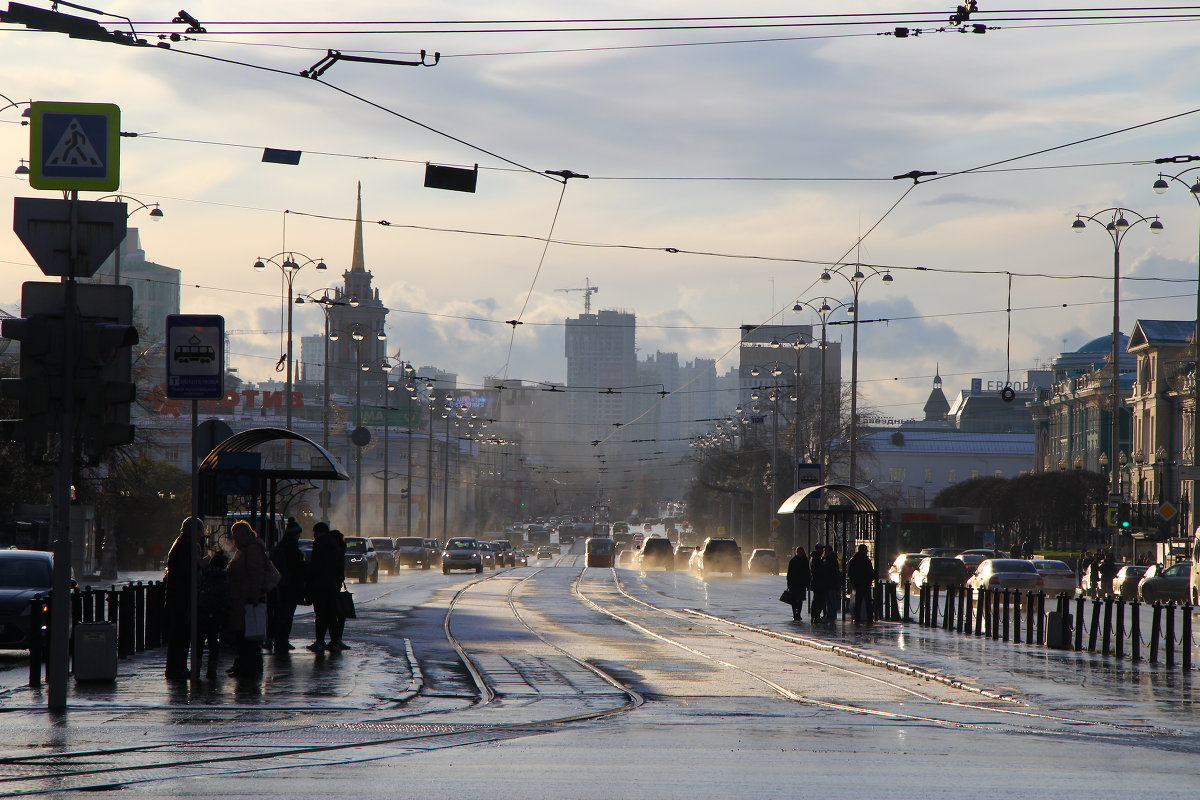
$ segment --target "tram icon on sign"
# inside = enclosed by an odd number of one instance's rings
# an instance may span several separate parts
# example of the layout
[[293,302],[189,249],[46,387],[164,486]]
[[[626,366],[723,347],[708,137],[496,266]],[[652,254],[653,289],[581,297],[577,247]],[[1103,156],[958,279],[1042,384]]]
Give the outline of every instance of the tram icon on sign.
[[197,336],[192,336],[187,343],[178,345],[174,348],[173,355],[174,362],[181,364],[195,363],[202,364],[208,364],[215,360],[216,356],[215,350],[211,345],[205,344]]

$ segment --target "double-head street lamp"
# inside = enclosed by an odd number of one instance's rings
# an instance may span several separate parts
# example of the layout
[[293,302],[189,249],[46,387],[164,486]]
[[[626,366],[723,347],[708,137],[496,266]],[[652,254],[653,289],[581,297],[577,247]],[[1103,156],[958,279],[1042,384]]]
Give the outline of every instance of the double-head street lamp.
[[[29,125],[29,118],[32,116],[31,111],[32,101],[15,101],[5,95],[0,94],[0,101],[4,101],[4,105],[0,107],[0,114],[11,108],[16,108],[21,106],[25,106],[21,113],[21,118],[20,123],[23,127]],[[30,171],[27,159],[20,159],[18,167],[14,170],[14,174],[22,176],[29,175]]]
[[[1193,334],[1193,343],[1195,350],[1195,363],[1192,388],[1193,402],[1192,445],[1192,465],[1200,464],[1200,282],[1198,282],[1196,298],[1196,327]],[[1198,171],[1200,167],[1193,167],[1172,175],[1160,173],[1153,185],[1154,192],[1164,194],[1170,186],[1171,181],[1187,187],[1190,194],[1200,208],[1200,177],[1190,181],[1181,178],[1185,174]],[[1194,478],[1192,482],[1191,501],[1190,505],[1193,525],[1196,521],[1197,500],[1200,496],[1200,478]],[[1198,226],[1198,271],[1200,271],[1200,226]]]
[[[131,196],[120,194],[114,194],[98,198],[98,201],[111,200],[118,203],[125,203],[127,207],[127,220],[139,211],[146,210],[151,221],[158,222],[165,216],[158,203],[148,204]],[[118,285],[120,281],[120,272],[121,254],[119,250],[113,255],[114,267],[114,285]],[[137,204],[131,208],[130,208],[130,204]]]
[[[371,365],[363,358],[362,345],[368,335],[367,327],[360,323],[354,323],[349,330],[350,335],[355,344],[355,350],[358,367],[356,371],[355,417],[351,440],[355,447],[355,537],[362,537],[362,513],[361,506],[362,484],[362,450],[370,442],[370,435],[362,425],[361,402],[362,375],[371,371]],[[383,340],[387,335],[381,330],[375,333],[376,339]],[[329,337],[334,339],[334,333]]]
[[820,342],[821,354],[820,388],[819,407],[819,431],[817,445],[817,462],[821,469],[822,482],[828,473],[827,454],[828,444],[827,412],[829,383],[827,379],[827,358],[828,346],[827,329],[829,317],[838,309],[850,309],[849,305],[833,298],[825,296],[806,301],[797,301],[792,310],[800,314],[805,308],[817,314],[821,325],[821,338]]
[[[1091,223],[1103,229],[1109,237],[1113,247],[1113,314],[1111,352],[1111,382],[1110,401],[1111,409],[1110,430],[1111,450],[1118,450],[1120,446],[1120,368],[1119,364],[1120,310],[1120,255],[1121,247],[1128,232],[1139,224],[1145,223],[1153,234],[1161,233],[1164,227],[1158,216],[1147,217],[1126,208],[1115,207],[1102,210],[1091,215],[1078,214],[1071,228],[1077,233],[1082,233]],[[1111,463],[1110,502],[1120,502],[1120,468],[1115,460]],[[1119,529],[1113,528],[1113,549],[1119,546],[1117,539]]]
[[[314,259],[293,251],[285,251],[266,258],[259,257],[252,266],[258,272],[266,270],[267,263],[279,268],[286,282],[287,291],[286,300],[287,330],[286,351],[284,355],[286,362],[286,389],[285,394],[286,428],[292,430],[293,383],[293,285],[295,277],[302,268],[315,263],[315,269],[322,272],[328,269],[323,259]],[[288,450],[289,463],[291,450]]]
[[889,271],[862,264],[846,264],[825,270],[820,277],[823,282],[828,283],[836,275],[847,281],[851,287],[853,303],[847,307],[847,312],[853,318],[852,333],[851,402],[850,421],[849,485],[853,488],[857,486],[857,429],[858,423],[857,404],[858,356],[858,332],[861,315],[861,303],[860,294],[862,285],[872,278],[881,277],[883,284],[890,284],[894,280]]
[[[329,393],[330,382],[329,351],[329,344],[331,340],[330,321],[330,314],[333,308],[340,306],[356,307],[360,304],[353,298],[346,300],[337,299],[335,290],[330,288],[320,289],[321,297],[315,292],[296,296],[293,305],[316,304],[322,309],[324,320],[322,375],[323,381],[323,396],[322,419],[323,437],[322,444],[325,450],[329,450],[329,416],[331,403]],[[323,482],[320,498],[320,505],[322,513],[321,520],[325,522],[329,521],[330,497],[327,480]],[[335,296],[331,297],[330,292],[334,292]]]

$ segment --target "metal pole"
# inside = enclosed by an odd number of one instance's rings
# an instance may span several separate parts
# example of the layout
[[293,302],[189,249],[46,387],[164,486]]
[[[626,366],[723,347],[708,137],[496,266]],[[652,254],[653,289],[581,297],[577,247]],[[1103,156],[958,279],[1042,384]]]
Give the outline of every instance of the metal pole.
[[[323,404],[322,415],[323,437],[323,448],[328,452],[330,431],[329,426],[330,392],[329,326],[330,322],[329,318],[331,307],[328,303],[322,303],[322,309],[324,313],[323,373]],[[329,484],[327,480],[322,482],[322,490],[320,495],[321,521],[328,522],[330,505]]]
[[[407,446],[406,451],[406,536],[412,536],[412,512],[413,508],[412,487],[413,462],[412,455],[413,415],[413,392],[408,392]],[[406,391],[410,387],[406,386]]]
[[433,497],[432,493],[433,483],[433,439],[434,435],[433,410],[435,394],[430,393],[427,451],[426,522],[426,538],[432,538],[432,506]]
[[[355,537],[361,537],[361,491],[362,469],[362,446],[356,444],[355,457]],[[355,349],[360,362],[356,371],[355,429],[361,428],[361,378],[362,374],[361,351],[361,339]]]
[[[293,295],[292,287],[295,275],[295,271],[284,270],[287,283],[287,304],[286,385],[285,397],[286,429],[291,431],[293,423]],[[289,469],[291,465],[291,445],[289,440],[287,447],[287,457]]]
[[858,367],[858,333],[861,311],[859,295],[860,283],[852,280],[854,303],[853,338],[852,349],[852,384],[850,418],[849,486],[856,489],[857,483],[856,457],[857,453],[857,389]]
[[443,486],[442,509],[442,538],[444,542],[447,538],[448,531],[449,489],[449,460],[450,438],[449,434],[450,426],[450,416],[448,412],[446,416],[446,421],[445,440],[443,450]]
[[[1120,471],[1119,460],[1116,455],[1119,451],[1120,413],[1119,398],[1119,357],[1120,313],[1119,309],[1120,295],[1120,252],[1121,234],[1120,230],[1113,230],[1114,249],[1113,253],[1114,287],[1112,341],[1111,346],[1112,373],[1110,435],[1111,444],[1110,451],[1113,455],[1111,462],[1112,468],[1110,484],[1110,496],[1120,494]],[[1111,544],[1115,558],[1119,558],[1119,526],[1113,525],[1111,536]]]
[[390,433],[388,416],[391,409],[388,396],[388,372],[381,369],[384,384],[383,399],[384,427],[383,481],[383,505],[382,518],[383,536],[388,537],[389,509],[389,455]]

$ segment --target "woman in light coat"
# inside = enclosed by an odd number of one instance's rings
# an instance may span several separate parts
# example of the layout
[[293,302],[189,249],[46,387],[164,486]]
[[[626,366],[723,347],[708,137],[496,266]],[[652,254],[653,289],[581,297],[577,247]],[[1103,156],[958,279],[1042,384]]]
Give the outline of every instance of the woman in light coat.
[[252,677],[261,673],[262,665],[261,635],[252,639],[246,637],[245,622],[247,606],[265,604],[267,593],[268,554],[264,543],[246,521],[238,521],[230,530],[235,549],[227,569],[230,603],[226,629],[237,644],[237,658],[227,673],[241,676]]

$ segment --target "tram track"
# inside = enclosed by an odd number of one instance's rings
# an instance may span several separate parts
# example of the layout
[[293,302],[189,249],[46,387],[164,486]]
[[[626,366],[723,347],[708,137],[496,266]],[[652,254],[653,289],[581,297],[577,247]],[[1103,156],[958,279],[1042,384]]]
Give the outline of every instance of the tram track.
[[[510,723],[466,723],[414,721],[412,714],[399,723],[376,715],[344,722],[258,729],[176,742],[0,757],[0,798],[115,790],[131,785],[189,779],[246,776],[274,771],[349,765],[437,750],[549,733],[565,725],[600,719],[636,708],[644,702],[642,697],[600,669],[549,641],[523,615],[516,595],[537,572],[515,582],[505,593],[507,607],[520,626],[572,663],[589,671],[626,698],[616,705]],[[472,589],[509,574],[499,572],[461,586],[450,599],[442,623],[443,632],[477,688],[479,699],[463,710],[424,712],[423,717],[446,716],[472,709],[485,709],[497,702],[497,693],[452,628],[454,614]],[[208,753],[201,758],[179,757],[197,750]],[[215,746],[227,750],[218,756],[210,753]],[[274,744],[280,737],[289,740],[286,744]]]
[[[1112,740],[1111,731],[1126,735],[1178,735],[1180,731],[1033,711],[1027,704],[1008,695],[897,662],[893,662],[824,641],[786,634],[693,609],[668,609],[630,595],[616,570],[611,570],[612,582],[597,589],[582,587],[583,571],[571,587],[584,603],[650,637],[709,662],[751,677],[787,700],[829,709],[956,728]],[[764,648],[817,669],[828,670],[842,676],[886,686],[933,707],[1000,716],[1006,721],[1001,725],[896,710],[806,696],[757,670],[734,663],[654,628],[654,620],[639,615],[655,615],[671,624],[705,625],[712,632],[739,641],[761,652]],[[826,660],[796,653],[795,647],[782,647],[770,641],[816,648],[841,661],[854,658],[878,669],[886,669],[925,683],[935,680],[952,692],[966,693],[993,701],[989,704],[934,696],[894,680]],[[1064,726],[1084,726],[1105,731],[1100,733],[1068,729]],[[1023,724],[1014,724],[1014,718],[1020,719]],[[595,592],[590,598],[585,591]]]

